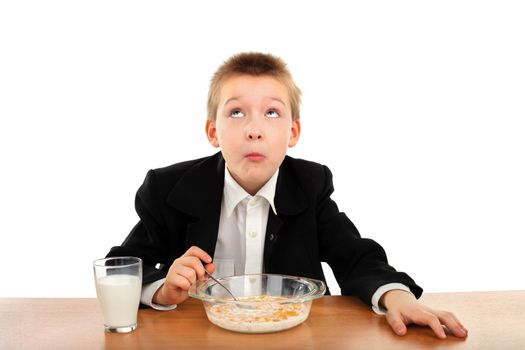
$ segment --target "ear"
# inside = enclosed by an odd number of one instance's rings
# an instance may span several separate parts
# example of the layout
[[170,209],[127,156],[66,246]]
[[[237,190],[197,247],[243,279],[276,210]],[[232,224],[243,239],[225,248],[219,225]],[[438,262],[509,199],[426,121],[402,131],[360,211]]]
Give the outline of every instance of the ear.
[[207,120],[205,125],[206,133],[209,143],[214,147],[220,147],[219,142],[217,136],[217,131],[215,121],[209,120]]
[[294,147],[297,143],[299,139],[301,128],[299,119],[294,121],[292,121],[291,132],[289,143],[288,147]]

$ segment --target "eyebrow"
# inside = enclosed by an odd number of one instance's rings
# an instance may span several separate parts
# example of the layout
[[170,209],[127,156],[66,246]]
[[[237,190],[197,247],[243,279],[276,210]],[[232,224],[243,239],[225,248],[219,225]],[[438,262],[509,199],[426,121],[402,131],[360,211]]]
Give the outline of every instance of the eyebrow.
[[[286,107],[286,103],[280,99],[275,97],[269,97],[270,100],[276,101],[280,103],[284,106]],[[228,104],[229,102],[234,101],[238,101],[239,99],[239,97],[234,97],[227,99],[224,104],[224,106]]]

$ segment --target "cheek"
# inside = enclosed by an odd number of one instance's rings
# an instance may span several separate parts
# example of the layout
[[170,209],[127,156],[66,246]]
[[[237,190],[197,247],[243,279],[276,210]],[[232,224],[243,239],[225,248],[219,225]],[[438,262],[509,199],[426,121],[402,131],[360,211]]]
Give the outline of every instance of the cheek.
[[222,122],[217,122],[216,125],[217,138],[222,141],[224,138],[225,140],[225,135],[227,136],[227,129]]
[[291,134],[291,131],[286,129],[280,129],[272,133],[272,139],[273,143],[281,145],[288,145]]
[[236,144],[238,144],[240,139],[241,139],[240,135],[233,129],[235,128],[221,126],[217,128],[217,137],[221,145],[221,147],[226,148],[231,148],[236,147]]

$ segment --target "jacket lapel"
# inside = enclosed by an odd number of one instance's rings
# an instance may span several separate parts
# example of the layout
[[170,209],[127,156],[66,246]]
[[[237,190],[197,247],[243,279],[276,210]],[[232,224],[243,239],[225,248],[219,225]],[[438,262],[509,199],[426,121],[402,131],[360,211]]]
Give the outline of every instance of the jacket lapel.
[[203,159],[186,172],[169,194],[167,200],[168,204],[192,217],[187,226],[185,248],[187,249],[192,246],[197,246],[205,251],[213,257],[217,240],[224,180],[224,160],[220,152],[214,155]]
[[293,171],[289,165],[294,159],[286,156],[280,168],[276,186],[276,190],[274,199],[277,215],[270,209],[269,212],[267,226],[264,249],[264,267],[267,272],[269,268],[269,262],[273,253],[273,249],[280,235],[286,234],[286,232],[281,232],[281,228],[283,223],[304,211],[308,207],[306,196],[302,190],[298,185]]
[[297,215],[307,208],[308,204],[306,196],[301,188],[298,184],[296,172],[300,170],[292,168],[291,164],[294,160],[292,157],[286,156],[280,168],[276,186],[275,198],[274,200],[277,212],[279,216],[284,215]]

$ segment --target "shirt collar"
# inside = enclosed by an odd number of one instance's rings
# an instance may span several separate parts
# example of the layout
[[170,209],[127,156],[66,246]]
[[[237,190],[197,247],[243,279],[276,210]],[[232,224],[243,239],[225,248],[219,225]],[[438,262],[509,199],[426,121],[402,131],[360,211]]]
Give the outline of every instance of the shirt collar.
[[[240,202],[246,198],[252,198],[252,196],[243,189],[235,180],[231,175],[226,164],[225,171],[225,175],[223,197],[227,216],[230,216],[233,212],[235,208]],[[266,199],[269,203],[274,213],[277,215],[275,207],[274,200],[279,169],[278,169],[262,188],[258,191],[254,197],[261,197]]]

